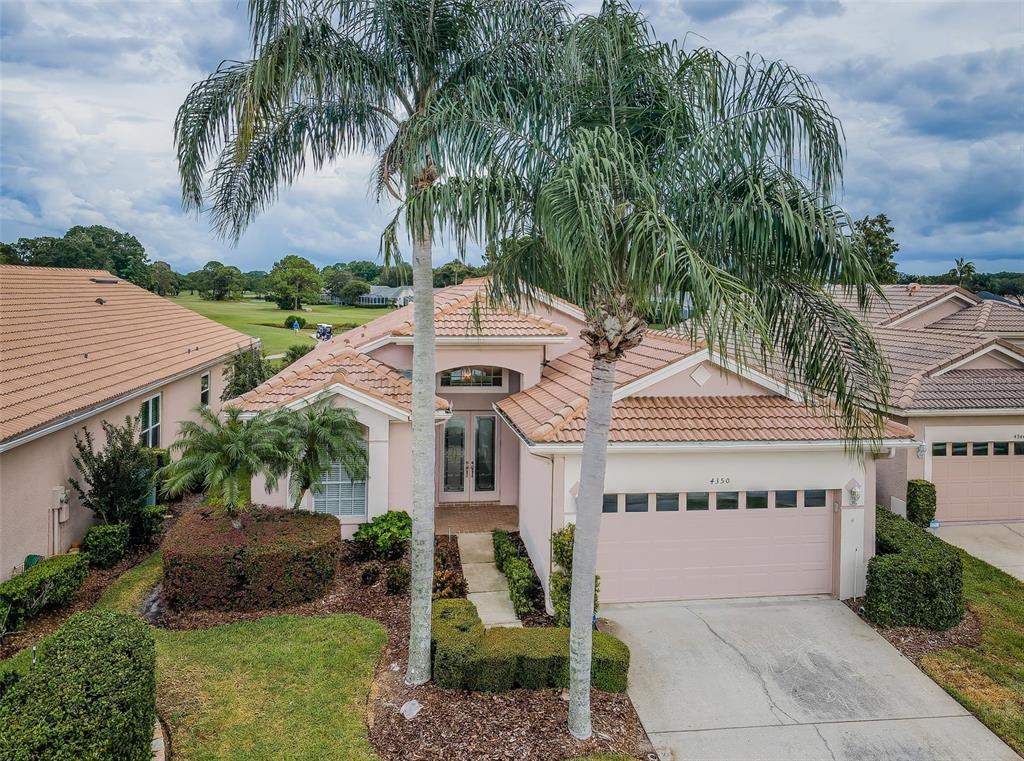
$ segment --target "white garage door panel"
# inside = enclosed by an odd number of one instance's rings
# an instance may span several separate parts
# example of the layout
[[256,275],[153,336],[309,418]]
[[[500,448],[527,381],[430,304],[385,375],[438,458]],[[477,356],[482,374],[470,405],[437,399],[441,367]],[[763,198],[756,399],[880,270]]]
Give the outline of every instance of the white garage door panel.
[[937,519],[944,522],[1024,519],[1024,455],[996,455],[980,456],[932,456],[932,479],[936,486],[937,500]]
[[832,511],[829,507],[728,511],[603,514],[597,567],[601,580],[601,601],[621,602],[773,595],[828,593],[832,588]]

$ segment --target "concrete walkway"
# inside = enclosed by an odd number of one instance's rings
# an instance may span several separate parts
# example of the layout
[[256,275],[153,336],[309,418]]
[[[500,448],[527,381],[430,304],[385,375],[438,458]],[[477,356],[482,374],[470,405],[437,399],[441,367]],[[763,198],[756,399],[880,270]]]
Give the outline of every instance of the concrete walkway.
[[1018,761],[1020,757],[841,602],[825,598],[796,597],[614,605],[600,608],[607,630],[623,639],[632,649],[628,693],[662,761]]
[[1019,579],[1024,580],[1024,521],[1015,523],[958,525],[944,525],[932,532],[945,541],[994,566]]
[[474,604],[485,627],[518,627],[522,626],[514,611],[508,590],[506,578],[495,566],[492,537],[489,533],[461,533],[457,535],[463,573],[467,581],[468,589],[467,599]]

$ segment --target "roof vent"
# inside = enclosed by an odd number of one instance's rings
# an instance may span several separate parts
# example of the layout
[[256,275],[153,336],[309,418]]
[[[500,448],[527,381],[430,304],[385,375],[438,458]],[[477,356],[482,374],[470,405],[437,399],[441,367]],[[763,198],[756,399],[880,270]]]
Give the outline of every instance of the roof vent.
[[921,288],[920,284],[915,282],[911,282],[906,285],[906,291],[909,295],[913,295],[917,293]]
[[90,281],[97,284],[118,284],[119,280],[115,278],[103,278],[91,277]]
[[95,303],[102,306],[106,303],[105,299],[101,298],[97,298],[96,300],[95,298]]

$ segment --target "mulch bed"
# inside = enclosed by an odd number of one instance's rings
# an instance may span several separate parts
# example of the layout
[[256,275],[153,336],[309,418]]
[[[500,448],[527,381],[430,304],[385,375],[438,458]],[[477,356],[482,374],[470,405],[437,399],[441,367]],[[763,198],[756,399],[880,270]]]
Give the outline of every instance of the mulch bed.
[[[877,625],[860,616],[902,654],[919,666],[923,657],[930,653],[949,648],[956,647],[973,648],[981,642],[982,630],[981,623],[976,613],[968,607],[961,623],[944,631],[938,631],[910,626],[886,628]],[[860,597],[844,601],[859,616],[865,599]]]
[[[6,659],[52,633],[74,613],[93,607],[111,583],[124,573],[147,558],[158,547],[156,543],[149,546],[131,548],[119,562],[109,569],[91,569],[70,605],[55,609],[45,610],[28,621],[22,631],[6,636],[0,648],[0,660]],[[167,505],[170,516],[165,523],[165,530],[184,512],[191,509],[202,500],[202,495],[189,495],[181,500]]]

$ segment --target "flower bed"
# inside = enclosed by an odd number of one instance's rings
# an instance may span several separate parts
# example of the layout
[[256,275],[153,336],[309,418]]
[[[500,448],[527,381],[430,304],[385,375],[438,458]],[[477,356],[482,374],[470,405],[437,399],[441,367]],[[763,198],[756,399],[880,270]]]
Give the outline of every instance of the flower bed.
[[240,516],[241,528],[232,527],[230,518],[222,508],[206,506],[185,514],[168,534],[163,547],[163,596],[171,609],[214,608],[238,610],[261,609],[297,604],[320,596],[334,579],[341,550],[339,524],[333,516],[269,508],[255,509]]

